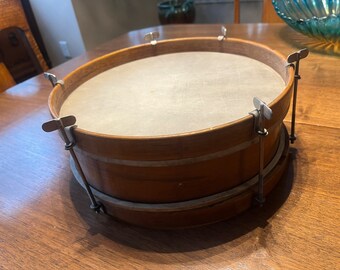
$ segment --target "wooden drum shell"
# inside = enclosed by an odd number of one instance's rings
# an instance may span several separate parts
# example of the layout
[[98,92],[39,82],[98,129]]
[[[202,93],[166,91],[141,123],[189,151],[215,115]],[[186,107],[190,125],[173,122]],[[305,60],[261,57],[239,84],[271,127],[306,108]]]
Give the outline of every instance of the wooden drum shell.
[[[154,204],[180,202],[206,197],[238,186],[255,176],[258,172],[259,157],[258,152],[258,137],[254,129],[254,118],[249,115],[241,119],[215,127],[188,133],[164,136],[139,137],[106,135],[75,128],[74,135],[77,144],[74,148],[87,179],[92,187],[105,194],[124,201]],[[226,52],[250,57],[266,64],[274,69],[284,79],[286,86],[278,97],[269,104],[273,112],[273,118],[264,123],[270,134],[265,138],[265,165],[271,161],[277,150],[283,121],[288,111],[292,93],[293,77],[293,68],[286,65],[286,61],[281,55],[265,46],[255,43],[231,38],[221,42],[214,38],[186,38],[159,42],[156,46],[146,44],[117,51],[88,63],[71,73],[64,79],[65,87],[56,86],[50,96],[49,105],[51,113],[55,118],[59,117],[59,111],[64,101],[80,84],[106,70],[131,61],[147,57],[177,52],[198,51]],[[108,210],[115,216],[136,224],[154,227],[177,227],[173,225],[157,224],[157,217],[154,225],[143,224],[143,215],[147,219],[147,212],[139,212],[134,217],[134,211],[117,212],[116,206],[111,205]],[[209,213],[206,219],[197,222],[193,221],[192,225],[207,223],[223,219],[220,215]],[[248,207],[252,191],[248,191],[243,197],[247,199],[237,207],[241,211]],[[224,218],[228,217],[228,210],[224,209]],[[190,222],[182,226],[190,226]],[[234,214],[240,211],[233,211]]]
[[[105,159],[97,153],[97,155],[85,153],[84,151],[76,150],[81,164],[93,187],[104,192],[104,193],[123,200],[148,203],[157,203],[176,202],[199,198],[227,190],[240,184],[257,174],[259,161],[258,150],[258,143],[252,143],[247,148],[227,155],[212,157],[199,156],[191,159],[179,159],[168,162],[164,161],[153,162],[137,161],[132,162],[126,161]],[[270,134],[265,139],[265,165],[268,164],[276,152],[281,125],[278,125],[270,130]],[[203,141],[202,144],[209,143]],[[214,152],[212,156],[217,155]]]

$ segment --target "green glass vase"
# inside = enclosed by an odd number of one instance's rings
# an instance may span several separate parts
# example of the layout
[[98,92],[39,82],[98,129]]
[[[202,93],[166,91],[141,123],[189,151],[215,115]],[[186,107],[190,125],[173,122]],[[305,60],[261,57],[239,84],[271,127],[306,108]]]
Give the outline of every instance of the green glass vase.
[[158,9],[159,19],[161,24],[176,24],[189,23],[193,23],[195,19],[195,12],[194,1],[192,0],[170,0],[168,1],[160,1],[158,4]]

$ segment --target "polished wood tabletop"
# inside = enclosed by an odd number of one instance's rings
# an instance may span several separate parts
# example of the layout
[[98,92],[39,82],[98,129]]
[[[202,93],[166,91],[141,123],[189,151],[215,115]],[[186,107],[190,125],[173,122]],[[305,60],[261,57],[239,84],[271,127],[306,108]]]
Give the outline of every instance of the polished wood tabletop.
[[[255,207],[230,220],[199,228],[165,231],[144,229],[119,222],[108,216],[92,212],[89,208],[89,201],[85,192],[74,179],[69,166],[69,155],[57,133],[44,133],[41,128],[42,123],[50,119],[47,101],[52,86],[40,75],[15,86],[0,94],[0,269],[185,269],[340,269],[340,217],[339,212],[340,160],[340,59],[337,55],[312,49],[310,55],[300,63],[300,73],[302,78],[299,82],[296,131],[298,138],[292,146],[288,171],[261,208]],[[78,57],[52,69],[52,73],[62,78],[79,66],[97,57],[115,50],[144,42],[143,35],[151,31],[160,31],[160,39],[193,36],[219,36],[220,25],[176,25],[145,29],[131,32],[114,39]],[[284,24],[240,24],[228,26],[228,36],[257,41],[267,45],[287,56],[291,53],[307,46],[312,46],[312,40],[297,33]],[[284,123],[290,127],[290,114]]]

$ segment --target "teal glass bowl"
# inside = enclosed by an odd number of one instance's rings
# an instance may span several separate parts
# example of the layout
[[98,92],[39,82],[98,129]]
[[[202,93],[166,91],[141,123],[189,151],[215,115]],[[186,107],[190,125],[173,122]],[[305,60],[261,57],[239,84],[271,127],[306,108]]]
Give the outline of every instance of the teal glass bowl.
[[272,2],[276,12],[289,26],[303,34],[314,37],[327,43],[331,43],[335,50],[340,50],[340,0],[272,0]]

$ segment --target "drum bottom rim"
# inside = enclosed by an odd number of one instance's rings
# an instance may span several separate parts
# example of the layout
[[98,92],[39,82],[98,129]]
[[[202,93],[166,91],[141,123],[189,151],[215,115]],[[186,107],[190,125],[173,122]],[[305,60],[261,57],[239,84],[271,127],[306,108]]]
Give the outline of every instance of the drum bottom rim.
[[[225,191],[219,193],[196,199],[181,202],[163,203],[141,203],[122,200],[106,194],[90,186],[95,197],[104,204],[108,214],[125,222],[143,227],[168,229],[200,226],[213,223],[230,218],[247,209],[251,206],[254,198],[257,192],[258,175],[255,176],[243,183],[229,190]],[[277,152],[269,163],[264,169],[264,183],[265,195],[270,192],[281,178],[288,162],[288,148],[289,150],[288,134],[285,126],[282,123],[279,145]],[[209,208],[214,208],[216,205],[223,206],[224,204],[233,205],[234,214],[227,213],[223,216],[217,216],[208,220],[204,220],[190,224],[178,225],[174,224],[167,226],[164,222],[167,215],[171,216],[175,213],[183,214],[190,219],[190,211],[198,211]],[[85,187],[72,159],[70,157],[70,165],[73,174],[78,183],[85,189]],[[143,214],[155,216],[159,216],[158,221],[150,225],[146,218],[142,218]],[[240,206],[236,205],[240,200],[247,205]],[[138,219],[133,217],[134,214]]]

